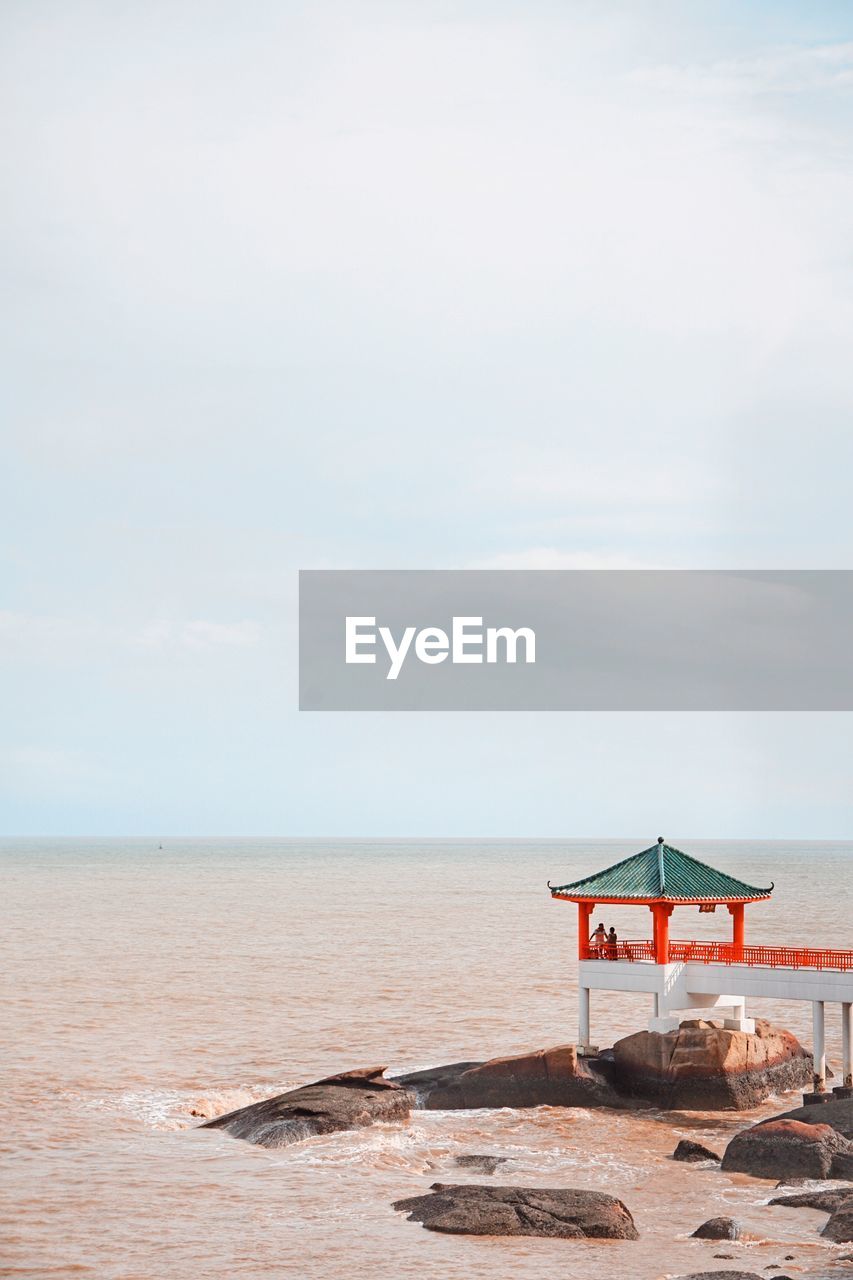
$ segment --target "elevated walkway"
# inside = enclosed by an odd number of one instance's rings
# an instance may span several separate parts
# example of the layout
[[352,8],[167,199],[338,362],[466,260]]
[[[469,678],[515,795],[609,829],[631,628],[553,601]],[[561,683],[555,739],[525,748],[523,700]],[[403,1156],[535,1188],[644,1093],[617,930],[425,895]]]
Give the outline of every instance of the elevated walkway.
[[590,990],[648,993],[653,997],[653,1015],[648,1024],[649,1030],[663,1032],[676,1029],[685,1016],[722,1017],[726,1028],[754,1032],[754,1020],[746,1016],[746,998],[809,1001],[813,1007],[815,1090],[820,1093],[825,1089],[825,1004],[841,1004],[842,1017],[843,1088],[853,1088],[853,952],[831,949],[747,946],[718,942],[670,941],[668,963],[655,962],[655,943],[649,940],[629,940],[590,949],[579,964],[581,1044],[588,1043]]

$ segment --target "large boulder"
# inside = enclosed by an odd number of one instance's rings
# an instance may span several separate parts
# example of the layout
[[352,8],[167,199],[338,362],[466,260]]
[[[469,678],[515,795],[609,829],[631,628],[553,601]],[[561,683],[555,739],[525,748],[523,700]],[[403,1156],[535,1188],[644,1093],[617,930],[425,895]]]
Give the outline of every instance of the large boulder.
[[613,1064],[602,1058],[580,1056],[574,1046],[564,1045],[529,1053],[496,1058],[480,1063],[463,1063],[431,1069],[397,1077],[397,1082],[416,1093],[419,1104],[428,1109],[443,1110],[483,1108],[554,1106],[626,1106],[625,1100],[618,1095],[610,1081]]
[[726,1147],[721,1168],[728,1172],[742,1172],[765,1178],[785,1178],[799,1176],[818,1179],[846,1176],[841,1170],[853,1149],[853,1145],[828,1124],[808,1123],[783,1117],[757,1124],[736,1135]]
[[268,1148],[280,1147],[315,1135],[368,1126],[375,1122],[403,1120],[409,1115],[413,1102],[411,1093],[383,1075],[385,1067],[351,1070],[220,1116],[199,1127],[225,1130],[234,1136]]
[[755,1033],[727,1030],[718,1024],[699,1020],[684,1021],[678,1030],[665,1033],[642,1031],[618,1041],[613,1048],[615,1064],[614,1086],[624,1094],[649,1100],[667,1109],[726,1110],[743,1110],[755,1107],[772,1094],[806,1086],[812,1079],[812,1057],[791,1033],[757,1019]]
[[454,1234],[540,1236],[573,1239],[609,1239],[636,1240],[638,1236],[631,1214],[621,1201],[601,1192],[569,1189],[536,1189],[508,1186],[462,1185],[434,1183],[429,1194],[396,1201],[393,1208],[408,1212],[408,1220],[422,1223],[429,1230]]
[[818,1105],[804,1105],[785,1113],[780,1118],[795,1120],[808,1124],[827,1124],[843,1137],[853,1140],[853,1099],[834,1099]]

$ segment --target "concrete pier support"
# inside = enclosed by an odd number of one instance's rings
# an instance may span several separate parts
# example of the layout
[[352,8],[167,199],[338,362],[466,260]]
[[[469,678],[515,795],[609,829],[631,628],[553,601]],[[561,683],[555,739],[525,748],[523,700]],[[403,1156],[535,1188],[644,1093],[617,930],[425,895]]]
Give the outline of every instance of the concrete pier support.
[[579,989],[579,1046],[583,1048],[589,1048],[591,1044],[590,1033],[590,989],[582,985]]
[[825,1038],[825,1005],[823,1001],[815,1000],[813,1004],[813,1039],[814,1067],[813,1086],[815,1094],[822,1094],[826,1092],[826,1061]]
[[853,1089],[853,1002],[844,1002],[841,1007],[842,1011],[842,1087],[846,1089]]

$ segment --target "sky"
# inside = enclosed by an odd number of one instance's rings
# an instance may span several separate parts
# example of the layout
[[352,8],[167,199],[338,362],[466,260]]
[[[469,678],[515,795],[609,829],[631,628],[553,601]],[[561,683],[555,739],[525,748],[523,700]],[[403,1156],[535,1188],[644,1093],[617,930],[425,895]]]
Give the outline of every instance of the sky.
[[6,2],[0,17],[0,238],[3,342],[0,585],[0,830],[9,835],[653,835],[851,838],[853,825],[850,715],[311,714],[297,712],[296,591],[299,568],[853,568],[850,324],[853,320],[853,12],[847,3],[740,0],[311,3]]

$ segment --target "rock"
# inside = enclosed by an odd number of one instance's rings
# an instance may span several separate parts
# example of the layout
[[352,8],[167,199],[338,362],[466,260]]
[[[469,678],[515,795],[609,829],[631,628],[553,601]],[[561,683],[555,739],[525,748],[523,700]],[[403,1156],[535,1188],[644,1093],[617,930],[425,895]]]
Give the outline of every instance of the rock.
[[351,1070],[220,1116],[199,1127],[224,1129],[232,1135],[268,1148],[280,1147],[315,1135],[368,1126],[377,1121],[405,1120],[412,1107],[412,1093],[383,1076],[384,1067]]
[[711,1160],[721,1162],[721,1156],[703,1145],[690,1140],[682,1139],[677,1145],[672,1157],[675,1161],[694,1162]]
[[619,1097],[611,1084],[612,1064],[607,1058],[579,1056],[574,1046],[566,1045],[529,1053],[496,1058],[480,1063],[464,1063],[398,1076],[396,1082],[414,1091],[420,1104],[428,1109],[445,1110],[479,1108],[554,1106],[626,1106],[625,1099]]
[[769,1205],[777,1205],[794,1208],[799,1207],[811,1208],[829,1213],[832,1213],[847,1202],[853,1203],[853,1191],[849,1187],[840,1189],[818,1190],[773,1198],[769,1201]]
[[834,1099],[818,1106],[811,1105],[799,1107],[784,1114],[778,1118],[796,1120],[808,1124],[824,1124],[829,1125],[845,1138],[853,1140],[853,1099]]
[[434,1092],[444,1090],[456,1084],[460,1076],[468,1070],[483,1066],[483,1061],[477,1060],[444,1065],[417,1071],[394,1077],[395,1083],[401,1084],[415,1094],[417,1107],[427,1108],[430,1095]]
[[459,1167],[468,1168],[473,1168],[480,1172],[487,1174],[493,1174],[499,1165],[508,1162],[509,1157],[504,1157],[485,1154],[464,1154],[455,1157],[454,1163]]
[[853,1145],[828,1125],[783,1118],[761,1122],[736,1135],[727,1146],[722,1162],[722,1169],[727,1172],[738,1171],[766,1178],[776,1178],[802,1175],[814,1179],[825,1179],[844,1175],[839,1173],[839,1157],[845,1157]]
[[643,1031],[618,1042],[612,1050],[583,1057],[570,1045],[484,1061],[450,1064],[399,1076],[396,1081],[415,1093],[418,1106],[446,1111],[461,1108],[557,1106],[624,1107],[644,1101],[672,1109],[745,1109],[757,1105],[772,1093],[804,1086],[812,1081],[812,1058],[791,1033],[757,1019],[755,1034],[726,1030],[718,1023],[695,1020],[683,1022],[678,1031],[664,1034]]
[[431,1186],[431,1194],[400,1200],[393,1205],[396,1210],[408,1212],[408,1220],[420,1222],[429,1230],[456,1234],[538,1236],[572,1239],[611,1239],[634,1240],[639,1237],[631,1215],[623,1202],[601,1192],[569,1189],[541,1189],[507,1186],[458,1185],[436,1183]]
[[[697,1273],[675,1277],[675,1280],[763,1280],[755,1273],[750,1273],[737,1270],[718,1271]],[[777,1280],[786,1280],[783,1276]]]
[[833,1212],[821,1234],[825,1238],[835,1243],[847,1243],[853,1240],[853,1199],[846,1204],[843,1204]]
[[718,1240],[739,1240],[741,1233],[740,1224],[734,1219],[730,1217],[717,1217],[706,1221],[691,1234],[695,1238]]
[[693,1020],[683,1022],[678,1030],[666,1033],[643,1031],[618,1041],[613,1048],[615,1064],[614,1085],[623,1094],[646,1099],[668,1109],[741,1110],[752,1108],[774,1093],[802,1087],[812,1081],[812,1057],[791,1033],[758,1019],[755,1033],[727,1030],[712,1023]]

